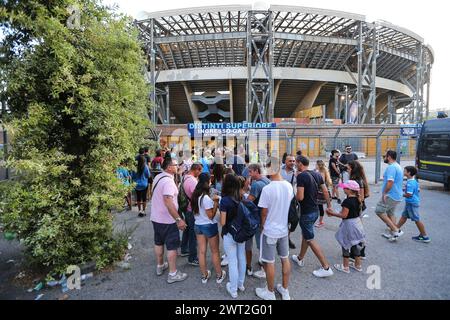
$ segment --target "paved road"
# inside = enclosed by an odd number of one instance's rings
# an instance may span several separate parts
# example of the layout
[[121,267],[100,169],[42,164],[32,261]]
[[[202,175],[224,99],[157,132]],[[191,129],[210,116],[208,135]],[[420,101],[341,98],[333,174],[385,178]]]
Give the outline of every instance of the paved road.
[[[418,234],[415,225],[410,223],[404,228],[405,236],[396,243],[389,243],[379,235],[386,229],[372,211],[380,195],[378,186],[372,186],[372,196],[368,202],[369,218],[363,219],[368,238],[367,259],[364,263],[365,270],[370,265],[380,266],[381,274],[381,290],[369,290],[366,285],[369,274],[353,272],[349,275],[336,272],[332,278],[316,279],[311,272],[318,267],[318,262],[310,251],[306,258],[306,266],[301,269],[293,264],[290,286],[291,296],[295,299],[316,299],[320,300],[341,299],[450,299],[450,252],[447,247],[450,242],[450,193],[444,192],[441,185],[422,182],[422,204],[421,213],[432,240],[431,244],[424,244],[413,242],[410,237]],[[180,270],[190,275],[185,282],[168,285],[165,276],[157,277],[155,273],[155,262],[152,250],[153,233],[149,218],[138,219],[136,210],[117,214],[116,219],[117,228],[138,226],[130,241],[133,247],[130,251],[132,256],[130,270],[117,269],[110,272],[97,274],[94,278],[87,280],[81,290],[69,292],[70,299],[229,299],[224,283],[219,286],[213,281],[202,286],[198,268],[188,265],[186,258],[179,258],[178,263]],[[7,242],[2,238],[0,242],[0,299],[34,299],[37,293],[26,293],[27,288],[12,284],[12,278],[22,270],[19,263],[22,257],[18,243]],[[334,238],[339,223],[338,219],[325,217],[326,227],[317,231],[316,237],[331,264],[342,262],[340,248]],[[264,281],[251,277],[246,279],[246,292],[240,295],[240,299],[257,299],[254,292],[255,288],[264,285]],[[45,289],[40,292],[45,294],[42,299],[58,299],[62,294],[60,289]],[[300,233],[298,229],[291,237],[298,246],[300,240]],[[277,283],[281,281],[280,263],[277,263]],[[12,258],[16,263],[5,263]]]

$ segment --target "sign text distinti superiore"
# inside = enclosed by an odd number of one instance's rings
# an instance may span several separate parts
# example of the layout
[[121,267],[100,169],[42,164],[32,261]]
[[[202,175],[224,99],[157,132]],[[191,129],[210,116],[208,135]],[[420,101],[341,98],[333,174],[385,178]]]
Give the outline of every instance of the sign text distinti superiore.
[[272,129],[276,128],[276,123],[213,123],[189,123],[187,126],[188,131],[191,136],[197,136],[201,135],[205,136],[218,136],[223,135],[225,136],[242,135],[247,133],[247,130],[258,129]]

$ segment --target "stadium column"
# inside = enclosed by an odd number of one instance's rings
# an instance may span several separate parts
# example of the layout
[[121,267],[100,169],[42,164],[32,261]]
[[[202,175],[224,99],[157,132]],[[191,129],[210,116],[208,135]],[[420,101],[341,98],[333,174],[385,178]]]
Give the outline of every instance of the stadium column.
[[[374,124],[376,116],[376,70],[377,66],[376,62],[379,54],[377,31],[377,26],[375,23],[369,24],[365,22],[360,22],[359,27],[358,52],[358,68],[357,91],[357,97],[360,119],[360,123],[365,123],[368,115],[370,118],[370,123]],[[364,96],[364,86],[369,86],[369,94],[366,100]]]
[[426,81],[427,87],[426,105],[426,119],[430,118],[429,117],[429,108],[430,94],[431,76],[431,64],[427,64],[427,83]]
[[233,86],[232,79],[229,79],[229,92],[230,98],[229,102],[230,108],[230,122],[233,123],[234,123],[234,101],[233,90]]
[[273,48],[272,11],[268,10],[249,10],[247,20],[247,90],[246,113],[246,121],[254,123],[259,122],[269,122],[273,120],[274,114],[273,106],[274,102],[273,59]]
[[340,111],[339,91],[339,86],[336,85],[335,88],[335,92],[334,109],[334,118],[336,119],[340,119]]
[[388,123],[391,124],[395,124],[396,122],[396,114],[393,102],[393,99],[392,94],[389,93],[388,98],[388,119],[389,119]]
[[194,122],[199,121],[198,114],[198,109],[194,102],[192,100],[192,90],[187,82],[183,82],[182,83],[186,96],[191,113],[193,121]]
[[303,110],[309,109],[313,107],[316,100],[322,88],[327,82],[315,82],[300,102],[294,111],[291,117],[295,117],[297,113]]
[[417,52],[418,60],[416,70],[416,86],[415,105],[416,117],[415,122],[422,122],[423,120],[424,103],[423,99],[424,83],[424,67],[423,63],[424,57],[423,46],[420,42],[417,47]]
[[151,119],[153,123],[157,124],[157,117],[156,90],[156,84],[155,71],[156,67],[155,65],[156,55],[154,39],[154,19],[151,19],[150,24],[150,46],[149,50],[151,51],[149,52],[150,58],[150,80],[151,88],[150,97],[152,108],[152,119]]

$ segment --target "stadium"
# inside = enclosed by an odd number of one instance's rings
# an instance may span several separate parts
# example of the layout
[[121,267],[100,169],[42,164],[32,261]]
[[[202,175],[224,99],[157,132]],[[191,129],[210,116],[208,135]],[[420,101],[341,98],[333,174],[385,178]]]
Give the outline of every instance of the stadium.
[[432,48],[418,35],[411,31],[384,21],[368,21],[364,15],[321,9],[290,6],[259,4],[251,5],[190,8],[159,12],[147,13],[135,21],[148,55],[148,81],[153,87],[150,97],[155,106],[151,118],[155,124],[184,124],[197,121],[208,122],[228,122],[329,123],[379,124],[420,123],[429,113],[430,76],[434,58]]

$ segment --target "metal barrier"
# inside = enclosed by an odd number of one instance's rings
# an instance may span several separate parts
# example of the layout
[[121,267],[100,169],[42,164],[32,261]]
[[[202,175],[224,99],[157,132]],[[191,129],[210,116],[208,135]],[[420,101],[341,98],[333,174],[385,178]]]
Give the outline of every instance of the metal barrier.
[[[399,160],[414,160],[416,151],[417,136],[401,136],[402,125],[318,125],[278,124],[276,130],[271,129],[272,132],[277,132],[276,136],[277,142],[268,140],[266,151],[269,155],[275,148],[280,156],[285,152],[295,154],[297,150],[301,150],[303,154],[313,159],[328,159],[330,153],[333,149],[344,150],[346,145],[350,145],[360,158],[376,161],[373,170],[373,182],[379,183],[382,164],[382,156],[387,149],[397,150]],[[172,135],[171,132],[185,128],[187,125],[165,125],[156,127],[161,130],[161,138],[169,145],[186,144],[186,135]],[[202,146],[212,149],[215,144],[216,137],[211,137],[204,140],[200,139]],[[246,141],[247,153],[251,156],[248,150],[253,141],[259,141],[256,134],[252,139]],[[193,147],[194,141],[188,138],[187,143],[191,143],[189,149]],[[262,144],[258,143],[256,149],[260,149]]]

